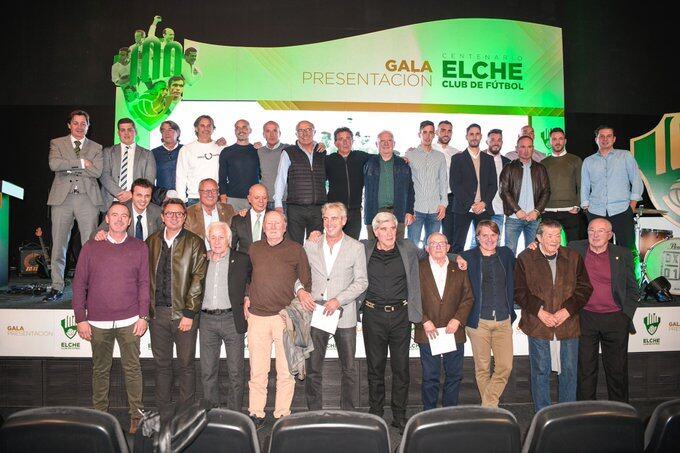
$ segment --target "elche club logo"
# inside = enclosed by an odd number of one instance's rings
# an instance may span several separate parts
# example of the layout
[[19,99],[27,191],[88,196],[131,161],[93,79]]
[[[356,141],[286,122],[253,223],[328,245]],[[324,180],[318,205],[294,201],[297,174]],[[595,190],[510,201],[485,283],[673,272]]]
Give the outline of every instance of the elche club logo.
[[60,324],[63,331],[65,335],[69,340],[74,338],[77,333],[77,324],[75,320],[75,316],[71,315],[61,320]]
[[643,320],[645,328],[650,335],[654,335],[657,331],[661,321],[661,318],[655,313],[649,313]]

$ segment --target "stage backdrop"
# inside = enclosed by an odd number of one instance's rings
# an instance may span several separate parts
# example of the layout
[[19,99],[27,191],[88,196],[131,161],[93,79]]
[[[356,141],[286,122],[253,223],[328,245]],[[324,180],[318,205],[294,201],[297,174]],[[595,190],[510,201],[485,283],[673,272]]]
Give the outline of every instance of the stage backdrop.
[[446,118],[454,123],[454,147],[465,148],[464,129],[472,121],[482,124],[483,133],[494,127],[506,128],[506,149],[512,149],[520,126],[531,122],[537,132],[536,147],[546,152],[549,148],[547,131],[554,126],[564,127],[564,84],[561,28],[516,21],[483,19],[452,19],[418,24],[332,41],[296,46],[264,48],[219,46],[187,39],[181,44],[174,40],[175,30],[180,30],[182,24],[166,24],[156,15],[149,27],[132,32],[142,24],[131,24],[131,45],[124,43],[112,66],[112,80],[116,85],[116,118],[129,116],[137,120],[141,146],[159,146],[159,134],[149,135],[167,118],[174,120],[183,128],[184,143],[193,141],[193,121],[199,113],[211,114],[219,126],[215,138],[221,135],[233,142],[231,127],[241,117],[248,118],[255,132],[268,119],[280,121],[284,142],[293,142],[294,122],[305,118],[315,122],[318,141],[326,141],[333,150],[330,134],[335,128],[348,125],[355,130],[355,148],[374,150],[375,135],[383,129],[392,129],[403,148],[417,140],[418,123],[424,119],[440,120]]

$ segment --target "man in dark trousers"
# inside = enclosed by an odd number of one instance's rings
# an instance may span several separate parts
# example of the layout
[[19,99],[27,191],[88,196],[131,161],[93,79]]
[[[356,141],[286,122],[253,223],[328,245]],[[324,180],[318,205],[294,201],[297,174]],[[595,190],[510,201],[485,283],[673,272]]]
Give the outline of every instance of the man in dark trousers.
[[596,218],[588,225],[588,239],[568,243],[570,248],[577,251],[583,258],[594,291],[580,313],[580,324],[581,332],[579,340],[577,385],[577,400],[595,400],[597,391],[599,347],[602,349],[602,358],[606,379],[609,400],[628,402],[628,374],[627,361],[629,333],[635,333],[632,321],[636,308],[639,293],[634,274],[633,258],[630,249],[609,243],[613,235],[611,222],[602,218]]
[[409,345],[411,337],[411,323],[422,322],[422,312],[418,258],[418,250],[411,240],[397,239],[397,218],[390,212],[379,212],[373,220],[372,225],[376,240],[364,241],[367,263],[368,286],[362,306],[363,316],[363,334],[367,363],[369,400],[369,412],[379,416],[383,416],[385,395],[385,369],[387,361],[387,352],[389,346],[392,375],[392,393],[391,397],[392,417],[392,425],[402,433],[406,423],[406,407],[410,380],[409,371]]
[[482,138],[481,127],[477,124],[472,124],[467,127],[466,137],[469,147],[464,151],[451,157],[450,186],[454,200],[453,235],[452,253],[458,253],[463,251],[471,221],[475,227],[480,220],[490,220],[494,213],[492,203],[498,187],[494,159],[488,154],[482,153],[479,146]]

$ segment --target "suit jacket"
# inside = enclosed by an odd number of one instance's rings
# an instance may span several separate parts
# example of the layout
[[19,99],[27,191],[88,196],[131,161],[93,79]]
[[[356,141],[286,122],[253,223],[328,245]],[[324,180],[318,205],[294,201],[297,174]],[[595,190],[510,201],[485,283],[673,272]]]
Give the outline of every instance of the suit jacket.
[[[587,302],[592,292],[592,287],[582,258],[576,251],[565,247],[559,247],[556,259],[556,276],[554,285],[549,264],[539,248],[532,250],[527,248],[518,256],[514,273],[515,302],[522,308],[519,327],[526,335],[537,339],[552,340],[554,336],[559,340],[579,338],[580,332],[579,311]],[[556,328],[548,327],[536,316],[541,308],[553,314],[564,307],[571,316]]]
[[[116,195],[124,190],[119,186],[122,152],[120,143],[111,147],[108,147],[103,150],[103,169],[100,180],[103,190],[104,205],[101,210],[105,211],[109,207]],[[146,179],[153,184],[156,177],[156,163],[153,154],[148,150],[136,144],[133,166],[133,176],[131,181],[128,181],[130,185],[135,179],[142,178]]]
[[306,241],[304,248],[307,254],[312,276],[312,297],[317,301],[321,301],[325,292],[327,300],[338,299],[343,310],[338,324],[339,328],[350,328],[356,326],[357,320],[355,305],[357,300],[366,290],[368,286],[368,281],[364,248],[361,243],[345,234],[339,249],[335,252],[337,257],[331,270],[327,269],[323,249],[323,245],[326,240],[325,233],[317,243]]
[[423,327],[423,323],[430,321],[438,328],[447,326],[448,322],[455,318],[461,323],[455,334],[455,341],[460,344],[466,342],[465,327],[474,299],[470,282],[467,271],[460,270],[455,261],[449,260],[447,268],[447,276],[443,293],[443,297],[440,297],[428,257],[419,261],[419,270],[423,316],[422,322],[415,325],[415,342],[421,344],[428,343],[428,339]]
[[[608,248],[611,276],[611,288],[613,297],[615,302],[626,316],[631,320],[629,327],[630,334],[636,332],[632,321],[637,307],[637,301],[639,297],[639,289],[637,285],[634,270],[633,257],[631,251],[624,247],[609,243]],[[568,247],[578,252],[584,260],[588,247],[588,240],[579,240],[568,243]]]
[[[202,207],[200,202],[187,209],[187,214],[184,227],[188,230],[199,236],[203,239],[205,239],[205,224]],[[225,203],[217,202],[216,207],[218,212],[219,220],[230,224],[232,217],[236,214],[232,206]]]
[[[94,205],[98,206],[102,204],[102,197],[97,180],[101,175],[103,166],[102,146],[89,139],[85,139],[81,146],[80,159],[76,155],[69,135],[54,139],[50,141],[49,167],[55,174],[47,202],[49,206],[61,205],[76,185],[80,193],[86,193]],[[81,167],[81,159],[87,159],[93,163],[93,168],[85,169]]]
[[[161,213],[162,211],[160,207],[150,202],[146,209],[146,215],[147,237],[158,231],[163,229],[164,225],[161,218]],[[135,238],[135,231],[137,216],[132,205],[132,201],[130,200],[124,204],[130,209],[131,215],[131,220],[130,225],[127,230],[128,235]],[[105,218],[98,227],[93,233],[91,237],[92,239],[98,231],[103,231],[108,232],[109,228]]]
[[[398,239],[396,244],[401,256],[405,270],[408,290],[408,310],[409,320],[414,323],[418,323],[422,321],[422,309],[418,259],[419,250],[410,240]],[[363,245],[364,243],[367,267],[375,248],[377,240],[362,240]],[[360,304],[365,300],[366,292],[363,293],[357,302]]]
[[228,281],[228,292],[233,314],[236,331],[241,334],[247,332],[247,322],[244,315],[243,305],[247,287],[251,283],[252,265],[248,255],[234,250],[230,250],[229,258]]
[[[450,186],[454,200],[452,211],[455,213],[462,214],[469,212],[475,198],[478,184],[476,173],[472,159],[468,150],[451,156],[450,177]],[[479,181],[481,200],[485,203],[486,207],[485,211],[490,215],[494,214],[492,203],[498,188],[498,184],[495,165],[493,158],[488,154],[480,151],[480,176]]]
[[[245,217],[241,217],[240,215],[235,215],[231,220],[231,227],[232,241],[231,245],[232,249],[240,251],[247,254],[251,245],[253,242],[252,231],[251,210],[249,209]],[[264,215],[261,222],[262,226],[264,225]],[[265,237],[262,231],[261,240]]]

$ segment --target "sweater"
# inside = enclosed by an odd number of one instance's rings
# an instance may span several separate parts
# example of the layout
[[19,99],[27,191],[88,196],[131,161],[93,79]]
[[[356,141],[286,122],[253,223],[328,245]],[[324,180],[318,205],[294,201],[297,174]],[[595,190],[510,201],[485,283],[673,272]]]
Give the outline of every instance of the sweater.
[[89,320],[96,321],[111,321],[122,320],[137,316],[148,317],[150,300],[149,281],[148,248],[143,241],[128,236],[122,244],[114,244],[108,241],[98,241],[90,240],[83,246],[78,259],[75,276],[72,284],[73,294],[72,304],[77,322]]
[[272,246],[264,239],[253,243],[249,249],[249,253],[253,268],[249,297],[250,301],[249,311],[258,316],[273,316],[289,305],[295,297],[294,287],[298,278],[305,290],[311,293],[311,270],[303,246],[285,237],[279,244]]
[[550,156],[544,159],[541,163],[546,167],[550,184],[550,198],[546,206],[547,209],[572,207],[580,205],[580,195],[581,175],[582,159],[573,154],[568,153],[560,157]]
[[249,190],[251,186],[258,183],[260,178],[260,164],[258,154],[256,150],[252,144],[244,145],[234,144],[223,149],[219,158],[219,193],[235,198],[246,198]]

